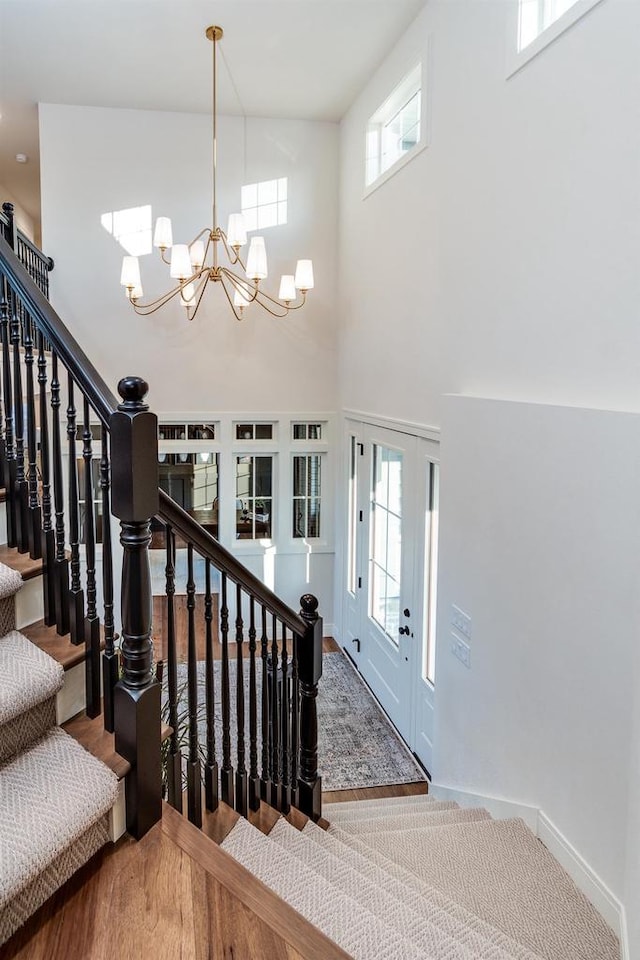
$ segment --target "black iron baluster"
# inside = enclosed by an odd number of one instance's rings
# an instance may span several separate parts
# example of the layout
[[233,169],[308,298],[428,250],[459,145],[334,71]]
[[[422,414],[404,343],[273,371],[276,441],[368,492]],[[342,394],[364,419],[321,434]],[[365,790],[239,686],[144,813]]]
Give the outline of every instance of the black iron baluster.
[[197,654],[195,616],[195,590],[193,552],[193,546],[190,542],[187,547],[188,572],[187,591],[188,633],[188,702],[189,724],[189,757],[187,767],[187,783],[188,819],[199,828],[202,824],[202,805],[201,768],[198,745],[198,693]]
[[7,541],[9,547],[17,547],[16,512],[15,488],[17,467],[14,429],[12,375],[10,355],[10,334],[9,323],[11,294],[6,279],[2,279],[2,298],[0,302],[0,326],[2,342],[3,388],[5,423],[5,446],[6,468],[4,472],[4,483],[6,491],[7,511]]
[[115,647],[116,635],[114,625],[114,596],[111,519],[109,441],[107,428],[103,424],[101,431],[100,483],[102,498],[102,573],[103,595],[104,631],[105,646],[102,663],[104,710],[104,728],[110,732],[114,731],[113,697],[116,684],[119,678],[119,655]]
[[227,574],[221,573],[221,609],[220,613],[222,650],[221,671],[221,701],[223,730],[222,735],[222,745],[223,751],[221,775],[221,800],[232,807],[234,800],[233,770],[231,763],[230,715],[228,637],[229,624],[228,619],[227,592]]
[[96,561],[94,508],[92,432],[90,418],[90,410],[88,400],[84,398],[83,460],[84,464],[84,535],[86,566],[86,583],[87,605],[85,625],[85,671],[87,704],[86,708],[87,716],[92,717],[98,716],[101,710],[100,699],[100,621],[97,608]]
[[44,346],[44,336],[39,330],[37,335],[38,355],[39,413],[40,425],[40,464],[42,483],[42,537],[44,622],[49,626],[56,624],[55,607],[55,587],[54,574],[55,552],[55,537],[52,521],[52,509],[50,463],[47,385],[47,363]]
[[218,765],[216,759],[215,736],[215,691],[212,625],[213,619],[213,606],[211,590],[211,563],[208,558],[205,563],[205,637],[206,653],[205,677],[206,691],[206,761],[204,774],[205,778],[205,796],[206,808],[211,811],[215,811],[218,806]]
[[[5,438],[5,434],[4,421],[2,407],[4,393],[0,388],[0,486],[6,488],[8,484],[7,450]],[[0,327],[2,324],[2,314],[6,310],[6,317],[8,320],[8,300],[5,292],[6,282],[5,278],[0,273]]]
[[236,596],[236,701],[237,735],[236,801],[235,808],[242,816],[246,817],[248,812],[248,783],[245,756],[245,706],[243,653],[244,627],[242,613],[242,587],[237,583]]
[[66,555],[65,542],[64,502],[60,414],[60,384],[58,372],[58,358],[56,353],[52,352],[51,404],[53,414],[52,421],[54,498],[55,514],[55,610],[58,635],[66,635],[69,631],[69,562]]
[[38,496],[36,411],[34,381],[34,367],[35,359],[34,352],[33,325],[30,317],[25,314],[24,328],[25,365],[26,369],[27,407],[27,445],[28,457],[27,488],[28,494],[27,533],[30,558],[35,559],[42,558],[41,513]]
[[271,675],[271,742],[272,752],[270,765],[271,771],[271,796],[269,803],[278,810],[281,808],[282,792],[281,788],[280,767],[279,705],[278,653],[277,630],[277,619],[275,613],[272,617]]
[[298,781],[299,769],[299,752],[300,748],[299,735],[299,697],[298,658],[299,639],[298,635],[294,633],[292,642],[291,681],[291,774],[290,782],[291,786],[291,804],[297,808],[299,801]]
[[70,638],[72,644],[78,645],[84,641],[84,593],[82,589],[80,570],[79,523],[78,478],[76,452],[76,410],[74,400],[74,382],[70,373],[68,379],[68,396],[67,419],[69,488],[69,528],[71,559],[70,564],[69,615]]
[[261,774],[261,787],[260,794],[262,800],[269,801],[271,793],[270,764],[271,747],[270,740],[270,713],[269,694],[270,690],[268,656],[267,619],[266,608],[262,604],[261,656],[262,674],[261,709],[261,735],[262,739],[261,762],[262,769]]
[[289,712],[289,691],[288,668],[287,635],[286,627],[283,622],[282,627],[281,673],[282,677],[280,686],[281,694],[281,779],[282,783],[281,800],[281,808],[284,813],[288,813],[290,808],[289,771],[290,771],[289,750],[290,739],[289,734],[290,717]]
[[20,307],[14,295],[10,299],[10,325],[13,360],[14,416],[16,463],[15,496],[15,512],[17,548],[20,553],[25,553],[29,551],[28,528],[28,491],[24,467],[24,427],[22,379],[20,350],[22,337],[20,319]]
[[166,525],[166,565],[167,629],[166,636],[167,648],[168,700],[169,712],[168,721],[172,731],[170,739],[167,767],[167,785],[168,803],[182,813],[182,757],[179,742],[177,660],[174,598],[175,592],[175,536],[171,525]]
[[251,596],[250,601],[249,650],[250,657],[249,670],[249,735],[250,739],[249,756],[249,808],[256,811],[260,805],[260,780],[258,774],[257,735],[257,698],[256,675],[256,636],[255,613],[255,600]]

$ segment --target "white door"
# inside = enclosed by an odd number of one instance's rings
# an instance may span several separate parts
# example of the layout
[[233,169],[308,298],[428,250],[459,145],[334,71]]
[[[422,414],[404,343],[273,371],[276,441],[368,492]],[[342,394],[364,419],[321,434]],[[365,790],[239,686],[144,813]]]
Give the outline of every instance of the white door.
[[415,436],[367,424],[347,422],[348,488],[346,574],[344,613],[344,647],[403,738],[429,770],[431,759],[433,692],[431,664],[433,660],[435,582],[432,547],[424,548],[438,532],[433,522],[433,495],[437,496],[432,459],[438,446]]

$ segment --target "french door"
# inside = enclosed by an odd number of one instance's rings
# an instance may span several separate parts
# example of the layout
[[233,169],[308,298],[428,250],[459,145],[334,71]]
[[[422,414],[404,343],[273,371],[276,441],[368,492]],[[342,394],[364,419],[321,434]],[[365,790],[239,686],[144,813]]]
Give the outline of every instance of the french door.
[[376,426],[348,421],[347,426],[347,446],[349,491],[347,516],[348,538],[344,611],[344,646],[402,737],[429,770],[431,762],[433,717],[435,618],[435,594],[437,563],[437,445],[418,437]]

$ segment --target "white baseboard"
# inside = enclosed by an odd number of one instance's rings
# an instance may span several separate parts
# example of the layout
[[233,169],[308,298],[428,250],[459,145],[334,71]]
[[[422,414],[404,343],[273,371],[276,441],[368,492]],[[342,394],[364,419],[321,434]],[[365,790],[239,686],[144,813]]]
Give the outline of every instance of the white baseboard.
[[487,810],[495,819],[521,818],[533,832],[537,834],[538,818],[539,811],[537,807],[499,798],[473,793],[434,782],[429,786],[429,793],[439,799],[455,801],[463,807],[471,807],[480,806]]
[[598,911],[620,939],[622,958],[628,958],[628,948],[625,911],[623,905],[568,840],[541,810],[538,819],[537,836],[554,857],[568,873],[577,885]]
[[495,819],[521,818],[566,871],[619,938],[621,949],[621,960],[630,960],[626,922],[625,908],[596,873],[549,818],[537,807],[499,798],[474,793],[437,783],[431,783],[429,794],[439,799],[455,801],[464,807],[483,806]]

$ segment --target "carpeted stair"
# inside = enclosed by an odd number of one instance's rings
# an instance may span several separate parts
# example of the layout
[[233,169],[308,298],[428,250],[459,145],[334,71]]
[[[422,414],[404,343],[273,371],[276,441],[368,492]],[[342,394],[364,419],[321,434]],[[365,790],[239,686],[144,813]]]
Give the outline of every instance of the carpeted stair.
[[520,820],[494,821],[485,810],[461,809],[454,803],[419,797],[327,804],[324,811],[332,826],[326,832],[309,821],[301,832],[281,817],[267,837],[241,818],[221,846],[357,960],[524,960],[620,960],[620,949],[615,935],[546,849]]
[[5,942],[17,928],[109,839],[109,812],[117,797],[117,777],[56,725],[56,697],[64,683],[63,669],[58,663],[15,629],[15,595],[22,585],[21,575],[0,563],[0,783],[0,944]]

